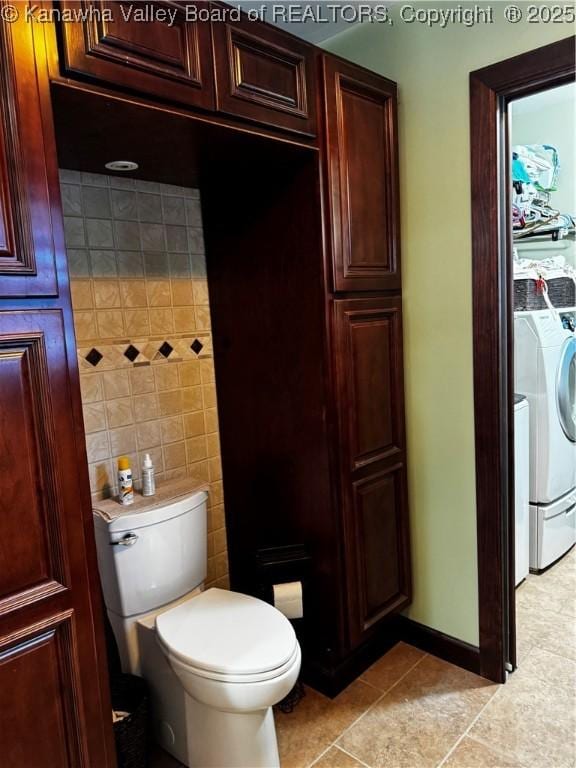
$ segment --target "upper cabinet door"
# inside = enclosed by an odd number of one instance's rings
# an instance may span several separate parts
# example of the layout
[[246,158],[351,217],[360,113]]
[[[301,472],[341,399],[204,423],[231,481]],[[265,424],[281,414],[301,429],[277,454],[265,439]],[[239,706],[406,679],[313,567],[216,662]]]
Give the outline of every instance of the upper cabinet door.
[[[179,3],[166,0],[138,3],[113,0],[84,0],[81,5],[84,11],[83,20],[65,21],[61,25],[64,60],[62,66],[66,74],[87,76],[103,82],[148,95],[207,109],[213,109],[214,101],[210,28],[208,21],[195,20],[197,11],[202,7],[201,3]],[[79,0],[61,0],[62,9],[78,14]]]
[[52,236],[52,203],[54,195],[58,196],[55,148],[51,125],[43,117],[37,72],[29,63],[34,61],[33,24],[22,21],[10,24],[0,24],[0,298],[35,296],[54,296],[58,294],[55,259],[55,247]]
[[243,20],[239,22],[218,22],[213,24],[217,98],[217,110],[231,115],[252,120],[265,125],[312,136],[316,135],[316,102],[315,53],[313,47],[267,24]]
[[328,194],[330,203],[331,244],[333,268],[334,291],[400,290],[397,134],[397,110],[396,87],[391,81],[329,56],[323,58],[324,70],[325,118],[327,151]]

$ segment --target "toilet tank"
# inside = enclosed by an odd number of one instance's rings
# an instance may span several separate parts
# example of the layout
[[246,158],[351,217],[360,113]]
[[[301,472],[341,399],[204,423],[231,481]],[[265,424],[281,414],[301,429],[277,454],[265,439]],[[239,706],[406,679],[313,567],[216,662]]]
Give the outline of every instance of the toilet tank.
[[207,571],[207,492],[188,480],[159,484],[155,497],[136,496],[134,504],[124,508],[114,500],[106,500],[95,504],[93,512],[99,568],[105,603],[109,610],[122,617],[134,616],[152,611],[190,592],[205,580]]

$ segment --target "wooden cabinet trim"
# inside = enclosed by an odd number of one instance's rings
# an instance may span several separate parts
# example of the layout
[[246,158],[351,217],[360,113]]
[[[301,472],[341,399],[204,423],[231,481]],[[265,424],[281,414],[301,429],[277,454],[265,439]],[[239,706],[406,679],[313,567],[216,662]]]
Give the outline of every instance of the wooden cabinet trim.
[[[231,95],[249,102],[255,102],[269,108],[274,109],[304,118],[308,117],[308,100],[305,71],[305,58],[301,55],[232,26],[227,24],[226,35],[229,63],[229,69],[231,89]],[[258,51],[269,58],[294,67],[296,94],[294,99],[243,81],[242,72],[242,60],[240,52],[243,47],[246,51],[253,50]]]
[[[334,299],[334,313],[337,369],[341,427],[343,434],[345,459],[347,470],[352,472],[398,457],[404,450],[404,411],[401,303],[397,298],[383,298],[365,299]],[[390,384],[392,389],[389,394],[395,405],[391,411],[391,427],[393,431],[390,442],[383,444],[372,450],[362,452],[358,445],[357,408],[360,404],[354,374],[352,367],[354,356],[352,333],[355,324],[363,324],[367,325],[380,322],[385,319],[393,324],[390,333]]]
[[[323,61],[328,195],[330,202],[330,234],[332,265],[332,283],[335,291],[399,290],[401,286],[399,256],[399,213],[396,85],[391,81],[325,54]],[[379,181],[382,207],[374,210],[372,220],[384,222],[385,230],[381,239],[381,258],[368,260],[359,253],[358,236],[354,234],[354,195],[367,194],[373,187],[369,178],[355,179],[346,144],[352,140],[348,117],[346,113],[345,98],[347,94],[362,98],[365,105],[370,103],[382,110],[382,141],[378,140],[374,146],[381,152],[383,168],[376,168]],[[361,144],[364,139],[359,130],[353,139]],[[359,210],[366,209],[364,203]]]
[[[176,15],[176,22],[171,26],[166,25],[166,34],[179,35],[176,53],[116,35],[102,12],[109,3],[104,0],[84,0],[89,6],[101,11],[100,17],[89,18],[87,22],[71,21],[60,23],[58,27],[62,42],[63,59],[62,64],[65,73],[91,78],[115,87],[119,86],[152,97],[210,110],[214,110],[214,92],[210,24],[206,21],[187,21],[186,8],[170,0],[153,0],[154,5],[171,9]],[[74,7],[76,0],[61,0],[64,9]],[[118,2],[111,4],[111,9],[120,7]],[[152,22],[159,25],[163,22]]]
[[55,246],[52,236],[51,202],[45,162],[47,151],[37,72],[31,77],[25,77],[25,67],[19,68],[18,62],[34,55],[33,31],[31,23],[21,21],[13,24],[0,24],[0,279],[0,298],[27,296],[56,296],[58,292],[55,257]]

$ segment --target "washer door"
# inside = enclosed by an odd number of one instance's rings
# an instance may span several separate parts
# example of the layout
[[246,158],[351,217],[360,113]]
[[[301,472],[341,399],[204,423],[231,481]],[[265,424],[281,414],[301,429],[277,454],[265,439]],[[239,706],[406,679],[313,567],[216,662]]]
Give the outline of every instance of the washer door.
[[557,401],[560,423],[567,438],[572,442],[576,442],[576,337],[567,339],[562,349],[558,371],[557,392]]

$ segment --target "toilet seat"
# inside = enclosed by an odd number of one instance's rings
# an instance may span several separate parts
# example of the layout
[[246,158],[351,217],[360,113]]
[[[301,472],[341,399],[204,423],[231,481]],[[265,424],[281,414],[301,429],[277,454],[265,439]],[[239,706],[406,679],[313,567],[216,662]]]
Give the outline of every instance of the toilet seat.
[[156,617],[156,630],[158,639],[168,655],[179,665],[185,666],[190,674],[225,683],[247,683],[268,680],[284,675],[299,659],[299,646],[292,626],[283,614],[267,603],[251,596],[220,589],[212,588]]

